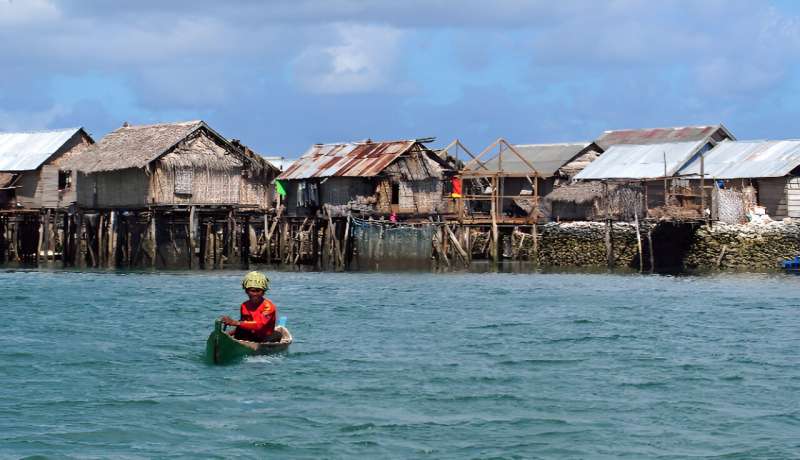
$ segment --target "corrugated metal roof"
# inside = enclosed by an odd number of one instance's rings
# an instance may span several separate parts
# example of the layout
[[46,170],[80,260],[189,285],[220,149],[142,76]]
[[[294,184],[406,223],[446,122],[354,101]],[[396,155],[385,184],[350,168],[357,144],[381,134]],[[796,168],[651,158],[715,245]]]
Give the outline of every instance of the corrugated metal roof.
[[353,177],[372,177],[378,174],[398,157],[409,150],[416,143],[415,139],[406,141],[342,143],[336,144],[318,144],[313,146],[283,172],[278,179],[290,180],[295,179],[322,178],[334,176]]
[[627,144],[640,145],[673,142],[683,142],[704,140],[712,136],[716,131],[721,130],[726,138],[734,138],[723,125],[714,125],[710,126],[696,126],[680,127],[633,129],[605,131],[595,142],[605,150],[614,145]]
[[74,135],[82,128],[74,128],[46,131],[6,133],[0,133],[0,171],[24,171],[35,170],[46,161]]
[[[582,142],[580,143],[540,144],[522,144],[513,146],[529,163],[535,167],[540,177],[549,177],[554,175],[556,171],[567,163],[592,143]],[[483,163],[490,171],[500,171],[502,165],[502,171],[512,173],[533,173],[527,165],[512,151],[504,150],[502,154],[502,164],[497,155]],[[471,162],[468,171],[486,171],[475,162]]]
[[706,140],[699,141],[666,143],[643,145],[615,145],[608,149],[597,159],[575,176],[576,179],[649,179],[663,177],[666,159],[666,172],[668,176],[673,175],[706,144]]
[[[800,164],[800,140],[767,141],[759,140],[751,141],[724,141],[704,154],[704,171],[707,177],[724,179],[770,177],[781,177],[786,175]],[[700,170],[700,160],[698,156],[692,162],[681,168],[680,174],[696,174],[699,178]]]

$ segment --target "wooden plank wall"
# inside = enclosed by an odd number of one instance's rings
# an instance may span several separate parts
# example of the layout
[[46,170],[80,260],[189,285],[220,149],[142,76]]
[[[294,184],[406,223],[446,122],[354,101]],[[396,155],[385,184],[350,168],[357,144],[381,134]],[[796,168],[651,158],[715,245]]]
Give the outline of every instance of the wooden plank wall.
[[789,216],[787,204],[787,184],[785,176],[778,178],[764,178],[758,179],[758,200],[759,204],[765,207],[768,215],[774,220],[780,220]]

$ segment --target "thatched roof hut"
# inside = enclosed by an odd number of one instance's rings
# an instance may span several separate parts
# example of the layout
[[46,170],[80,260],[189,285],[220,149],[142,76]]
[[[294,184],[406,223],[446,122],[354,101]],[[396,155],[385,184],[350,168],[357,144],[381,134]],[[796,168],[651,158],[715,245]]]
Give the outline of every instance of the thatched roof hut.
[[83,187],[79,192],[79,202],[82,206],[103,208],[178,205],[219,205],[267,208],[271,205],[270,183],[279,172],[271,164],[237,141],[232,143],[200,120],[183,122],[136,126],[125,125],[109,134],[84,154],[70,161],[70,165],[92,179],[92,187]]

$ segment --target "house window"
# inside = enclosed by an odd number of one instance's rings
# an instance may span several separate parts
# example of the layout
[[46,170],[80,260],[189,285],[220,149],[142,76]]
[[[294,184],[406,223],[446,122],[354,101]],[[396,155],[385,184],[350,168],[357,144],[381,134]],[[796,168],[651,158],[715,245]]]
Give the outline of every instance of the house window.
[[71,188],[72,179],[70,170],[59,170],[58,177],[58,190],[65,190]]
[[191,168],[180,168],[175,170],[175,194],[186,195],[192,195],[193,171]]
[[399,183],[392,183],[391,192],[392,193],[391,198],[391,204],[394,205],[399,205],[400,185]]

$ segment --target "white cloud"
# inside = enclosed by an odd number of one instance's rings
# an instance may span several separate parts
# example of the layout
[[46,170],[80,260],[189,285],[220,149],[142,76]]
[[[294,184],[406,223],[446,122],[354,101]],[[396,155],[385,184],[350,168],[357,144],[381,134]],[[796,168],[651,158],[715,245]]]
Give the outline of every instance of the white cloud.
[[397,82],[397,72],[401,51],[401,43],[404,33],[392,27],[369,25],[340,24],[335,26],[335,35],[338,43],[334,45],[325,45],[317,44],[307,47],[291,64],[293,78],[301,87],[313,93],[330,94],[361,93],[389,89],[392,84]]
[[0,109],[0,131],[24,131],[50,128],[53,121],[69,112],[67,108],[59,104],[55,104],[47,108],[40,110],[4,110]]
[[27,25],[33,23],[49,22],[59,19],[61,16],[59,9],[51,2],[47,0],[0,0],[0,26],[8,26],[12,25],[19,26]]

